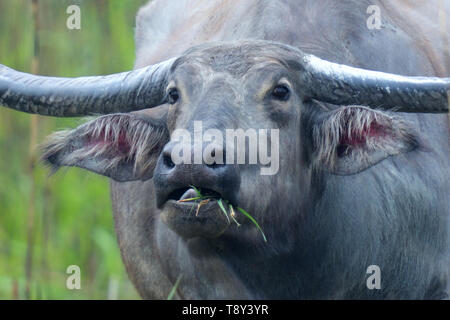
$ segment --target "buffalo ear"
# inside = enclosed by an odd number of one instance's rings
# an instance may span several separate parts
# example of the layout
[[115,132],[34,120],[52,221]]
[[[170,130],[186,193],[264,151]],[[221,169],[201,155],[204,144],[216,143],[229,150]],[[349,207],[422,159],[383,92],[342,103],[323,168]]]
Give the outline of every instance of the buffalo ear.
[[360,172],[389,157],[410,151],[416,148],[418,144],[413,130],[405,121],[390,113],[359,106],[346,106],[330,112],[314,125],[312,133],[314,149],[313,153],[314,165],[334,174],[347,175]]
[[86,169],[111,178],[117,181],[145,180],[151,178],[159,155],[163,147],[169,141],[169,134],[164,119],[154,119],[138,114],[112,114],[97,118],[84,124],[73,130],[60,131],[53,134],[43,146],[43,161],[51,166],[54,172],[62,166],[74,166]]

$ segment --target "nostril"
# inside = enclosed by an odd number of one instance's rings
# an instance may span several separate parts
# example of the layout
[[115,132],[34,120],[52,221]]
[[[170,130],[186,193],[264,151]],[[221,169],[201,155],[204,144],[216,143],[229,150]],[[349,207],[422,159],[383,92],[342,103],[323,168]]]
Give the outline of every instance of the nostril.
[[219,164],[213,163],[214,164],[206,165],[210,168],[215,169],[220,167],[224,165],[223,164]]
[[209,164],[207,164],[207,166],[214,169],[214,168],[218,168],[223,166],[226,164],[221,163],[217,163],[215,160],[213,163]]
[[171,155],[170,153],[166,154],[167,153],[163,154],[163,161],[164,165],[168,168],[174,168],[175,166],[175,165],[172,160]]

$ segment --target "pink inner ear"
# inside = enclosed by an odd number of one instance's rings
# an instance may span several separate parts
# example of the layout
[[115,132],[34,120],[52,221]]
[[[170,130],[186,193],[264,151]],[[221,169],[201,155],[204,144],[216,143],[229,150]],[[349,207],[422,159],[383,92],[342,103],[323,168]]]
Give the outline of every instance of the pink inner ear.
[[119,135],[117,143],[118,147],[118,151],[123,154],[127,154],[129,153],[131,149],[131,145],[129,144],[127,139],[126,134],[124,131],[121,131]]
[[366,144],[366,143],[369,138],[384,138],[387,134],[386,128],[378,123],[379,122],[375,121],[371,121],[369,125],[365,125],[361,128],[354,128],[356,127],[350,128],[346,127],[342,134],[340,138],[340,145],[350,146],[355,147],[361,147]]
[[111,132],[107,134],[104,127],[102,129],[99,135],[95,137],[90,136],[87,143],[88,147],[97,149],[108,148],[107,152],[112,155],[124,155],[129,153],[131,149],[131,146],[128,141],[126,133],[124,130],[120,130],[119,134],[116,136]]

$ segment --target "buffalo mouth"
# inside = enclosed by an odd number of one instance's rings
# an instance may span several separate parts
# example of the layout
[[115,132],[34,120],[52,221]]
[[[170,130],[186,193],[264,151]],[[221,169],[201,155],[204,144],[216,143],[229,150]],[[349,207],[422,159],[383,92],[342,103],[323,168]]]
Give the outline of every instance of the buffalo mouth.
[[161,209],[161,219],[166,225],[182,237],[187,238],[199,237],[214,238],[218,237],[227,229],[230,224],[228,216],[224,213],[219,205],[219,200],[225,202],[221,193],[212,189],[204,188],[195,188],[191,186],[187,186],[172,191],[168,196],[164,204]]
[[[223,196],[218,192],[211,189],[203,188],[195,190],[193,186],[181,188],[175,190],[170,193],[167,199],[169,201],[171,200],[179,202],[200,202],[203,200],[219,200]],[[200,191],[201,196],[198,195]]]

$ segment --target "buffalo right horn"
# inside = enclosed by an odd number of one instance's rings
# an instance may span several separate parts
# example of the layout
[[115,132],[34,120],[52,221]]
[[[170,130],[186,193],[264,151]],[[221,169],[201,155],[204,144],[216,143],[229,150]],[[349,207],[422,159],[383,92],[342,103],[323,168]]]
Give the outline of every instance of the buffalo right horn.
[[165,89],[169,72],[175,58],[132,71],[104,76],[94,76],[74,78],[63,78],[38,76],[17,71],[0,64],[0,104],[19,111],[57,117],[66,117],[125,112],[149,108],[162,104],[165,96]]

